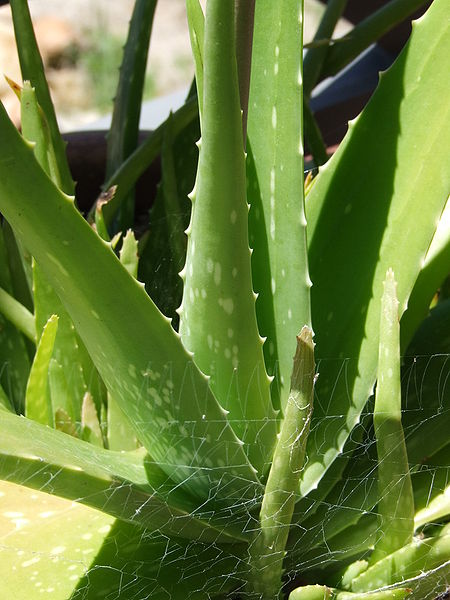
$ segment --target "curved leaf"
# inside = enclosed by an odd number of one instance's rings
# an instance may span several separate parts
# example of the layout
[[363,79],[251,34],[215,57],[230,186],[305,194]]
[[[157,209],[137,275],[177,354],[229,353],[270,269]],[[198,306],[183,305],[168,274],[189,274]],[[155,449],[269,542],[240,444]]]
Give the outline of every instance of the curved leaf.
[[382,281],[387,268],[392,267],[397,274],[400,312],[404,311],[408,297],[420,270],[450,188],[450,174],[446,166],[447,158],[440,148],[443,141],[450,139],[450,79],[441,76],[441,68],[450,52],[450,40],[445,1],[435,0],[426,15],[415,26],[409,43],[391,70],[383,75],[378,88],[365,110],[350,127],[348,134],[334,156],[321,171],[308,196],[307,207],[309,253],[312,281],[313,326],[316,333],[319,379],[309,445],[309,461],[301,486],[303,495],[314,488],[326,469],[340,452],[373,388],[377,369],[378,327]]
[[[258,488],[255,475],[239,442],[228,423],[225,415],[209,388],[207,379],[197,368],[168,322],[157,309],[140,284],[133,279],[107,245],[95,233],[76,210],[72,201],[55,187],[38,165],[28,144],[24,142],[0,106],[0,208],[40,264],[68,311],[106,385],[134,426],[138,438],[172,478],[190,489],[195,496],[205,498],[211,494],[253,497]],[[36,202],[36,194],[46,196],[46,203]]]

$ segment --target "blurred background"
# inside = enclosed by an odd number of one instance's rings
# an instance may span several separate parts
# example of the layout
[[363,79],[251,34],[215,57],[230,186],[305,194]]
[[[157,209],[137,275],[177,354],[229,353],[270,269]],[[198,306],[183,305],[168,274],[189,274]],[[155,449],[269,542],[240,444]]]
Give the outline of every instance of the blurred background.
[[[101,117],[110,113],[118,77],[118,70],[134,0],[28,0],[59,121],[62,131],[89,129],[107,126],[107,120]],[[145,90],[145,99],[165,97],[163,101],[154,105],[154,121],[151,127],[164,118],[164,111],[159,117],[158,108],[161,103],[179,105],[193,77],[194,72],[185,12],[185,0],[160,0],[157,4],[150,49]],[[20,83],[20,72],[16,53],[9,5],[0,6],[0,73]],[[311,41],[324,8],[318,0],[306,0],[305,17],[305,42]],[[0,98],[17,124],[19,117],[19,104],[3,76],[0,76]],[[341,20],[334,36],[344,35],[350,27],[348,22]]]

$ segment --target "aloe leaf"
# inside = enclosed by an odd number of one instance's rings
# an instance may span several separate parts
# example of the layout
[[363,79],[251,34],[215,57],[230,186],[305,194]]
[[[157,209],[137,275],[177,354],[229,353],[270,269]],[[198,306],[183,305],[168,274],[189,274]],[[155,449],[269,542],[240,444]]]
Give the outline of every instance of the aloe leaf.
[[447,446],[437,453],[425,468],[414,474],[413,480],[415,491],[416,513],[414,519],[414,526],[416,530],[424,525],[428,523],[438,522],[450,515],[450,484],[449,480],[450,470],[450,445]]
[[186,6],[187,16],[191,46],[195,65],[195,77],[200,119],[203,111],[203,72],[204,68],[203,61],[204,37],[204,17],[202,8],[200,4],[199,0],[186,0]]
[[304,325],[311,325],[306,239],[306,226],[303,204],[303,176],[302,107],[301,97],[302,81],[302,26],[303,4],[300,0],[283,0],[283,2],[258,2],[256,6],[252,74],[249,105],[248,132],[254,164],[254,173],[249,172],[250,230],[250,243],[255,249],[252,258],[254,288],[259,294],[256,306],[260,333],[268,338],[264,347],[265,361],[270,375],[277,375],[272,387],[274,406],[284,409],[288,399],[292,356],[295,352],[295,337],[292,332],[300,331]]
[[435,586],[441,575],[439,572],[440,568],[448,570],[450,557],[450,532],[447,525],[439,535],[431,538],[415,539],[411,543],[376,563],[352,581],[352,591],[359,592],[374,590],[397,583],[412,588],[416,597],[422,599],[431,598],[426,594],[416,596],[416,589],[421,587],[420,575],[427,573],[425,585],[434,587],[434,595],[440,590]]
[[40,423],[53,426],[53,415],[50,405],[50,396],[48,388],[48,373],[50,361],[52,357],[54,344],[58,325],[58,319],[57,315],[52,315],[48,320],[44,327],[37,347],[36,352],[31,368],[26,390],[25,407],[25,413],[27,417]]
[[212,49],[204,58],[204,97],[201,145],[197,179],[192,197],[192,214],[188,232],[188,245],[186,262],[182,276],[185,283],[180,311],[180,334],[186,348],[193,353],[195,362],[210,378],[210,386],[220,402],[230,414],[229,419],[235,432],[244,442],[250,461],[259,473],[263,472],[270,460],[276,436],[276,422],[269,391],[270,383],[265,371],[262,344],[257,328],[248,239],[248,206],[246,200],[245,161],[234,43],[234,0],[213,0],[208,3],[205,26],[205,45]]
[[393,271],[388,269],[386,276],[381,304],[380,337],[377,384],[374,412],[374,422],[378,461],[378,500],[379,526],[375,547],[371,559],[372,564],[381,558],[397,550],[411,541],[414,529],[414,502],[401,416],[400,362],[398,303],[396,292],[396,283]]
[[135,278],[137,278],[138,264],[138,245],[136,239],[132,230],[128,230],[126,234],[123,239],[123,243],[120,252],[120,260],[130,274]]
[[[320,558],[324,552],[330,564],[339,559],[339,549],[349,548],[351,531],[361,529],[360,539],[355,542],[355,547],[359,549],[359,553],[369,551],[374,542],[377,529],[377,504],[378,500],[376,471],[374,467],[377,459],[373,451],[374,445],[369,441],[368,450],[361,452],[361,456],[352,458],[353,467],[346,470],[343,478],[321,502],[311,517],[302,520],[299,527],[292,527],[288,545],[289,550],[300,565],[316,556]],[[421,469],[411,475],[414,497],[414,504],[421,515],[418,521],[418,512],[414,517],[414,529],[428,522],[427,517],[442,515],[446,512],[446,490],[448,483],[448,450],[444,449],[436,455]],[[353,555],[358,556],[358,551],[353,550]],[[337,550],[333,556],[332,549]]]
[[[319,504],[312,516],[302,520],[299,527],[292,527],[288,543],[289,552],[298,564],[304,565],[307,561],[322,560],[327,556],[327,565],[345,558],[339,554],[344,548],[348,550],[353,542],[355,547],[351,551],[354,556],[361,556],[362,552],[368,552],[374,544],[377,527],[377,504],[378,498],[376,472],[374,468],[377,459],[373,451],[374,445],[369,440],[368,449],[353,457],[353,467],[346,470],[342,479],[326,497]],[[414,529],[433,521],[433,516],[440,519],[447,514],[448,460],[448,447],[437,454],[422,468],[411,476],[414,494],[414,504],[418,512],[414,517]],[[358,539],[352,542],[351,537],[353,529],[357,531]],[[337,587],[344,587],[341,582]]]
[[[131,19],[121,67],[119,81],[114,103],[111,126],[107,139],[106,179],[108,179],[123,162],[135,149],[138,143],[139,123],[149,44],[156,5],[156,0],[136,0]],[[133,225],[134,219],[134,195],[130,192],[117,217],[118,221],[118,229],[124,231]]]
[[[401,348],[406,348],[419,324],[427,316],[433,296],[449,273],[450,257],[450,200],[447,200],[446,206],[439,220],[434,236],[427,253],[422,267],[410,296],[407,309],[402,317],[401,326]],[[446,347],[450,348],[450,341]]]
[[37,491],[0,481],[0,509],[3,517],[0,526],[0,575],[3,590],[8,590],[8,596],[19,599],[34,598],[44,594],[53,600],[67,600],[72,594],[102,546],[114,522],[114,518],[102,512]]
[[6,261],[9,267],[10,279],[10,289],[8,291],[32,313],[34,310],[32,291],[32,277],[31,256],[16,237],[9,224],[4,220],[2,224],[0,235],[3,238],[4,246],[6,250]]
[[370,593],[364,592],[355,593],[335,590],[333,598],[335,600],[400,600],[411,595],[411,588],[395,588],[393,589],[374,591]]
[[[30,368],[30,360],[25,341],[22,335],[11,322],[7,321],[0,313],[0,384],[10,399],[14,407],[17,412],[22,412],[24,408],[25,392],[27,382]],[[0,227],[0,286],[11,296],[13,292],[13,284],[10,269],[8,263],[7,249],[3,233],[5,229],[6,220],[2,229]]]
[[[127,600],[150,597],[154,600],[183,600],[187,597],[205,600],[228,593],[235,587],[245,546],[236,544],[232,546],[172,539],[160,534],[152,534],[136,525],[117,520],[106,514],[88,507],[6,482],[0,482],[0,509],[3,517],[0,527],[0,575],[3,587],[15,598],[23,600],[44,594],[54,600],[82,600],[86,595]],[[229,577],[230,572],[237,576]],[[206,564],[208,569],[201,568]]]
[[[61,301],[54,290],[40,265],[33,261],[34,298],[35,310],[36,332],[38,339],[45,324],[53,313],[59,316],[57,331],[53,349],[53,357],[63,369],[67,389],[70,394],[71,414],[75,421],[79,422],[81,418],[81,410],[82,400],[87,388],[84,378],[80,361],[79,350],[74,326]],[[57,409],[57,403],[52,409]]]
[[127,418],[118,404],[110,394],[108,397],[107,424],[107,433],[108,449],[117,451],[121,450],[130,451],[136,449],[138,446],[134,431]]
[[[66,382],[66,391],[70,391],[72,397],[70,402],[72,410],[68,411],[74,420],[80,420],[82,398],[86,388],[81,367],[79,363],[78,350],[75,332],[73,324],[52,287],[48,282],[39,265],[32,261],[32,271],[36,329],[36,336],[38,340],[45,324],[52,314],[57,314],[59,318],[58,330],[53,349],[53,356],[63,368]],[[25,138],[33,144],[33,148],[37,161],[56,185],[61,188],[62,180],[48,126],[47,119],[37,101],[35,90],[30,86],[29,82],[24,82],[23,88],[18,92],[21,102],[22,133]],[[54,393],[54,403],[51,412],[52,416],[58,406],[66,410],[67,406],[60,406]]]
[[345,570],[339,583],[339,587],[345,589],[350,589],[352,580],[354,579],[362,573],[368,568],[368,560],[357,560],[349,565]]
[[58,410],[63,410],[72,421],[76,420],[75,414],[79,418],[79,413],[73,405],[72,402],[72,397],[68,386],[63,367],[53,358],[49,362],[48,377],[48,383],[50,392],[51,408],[53,414],[55,415]]
[[235,5],[235,33],[236,55],[238,74],[239,93],[242,116],[242,125],[244,148],[246,148],[248,112],[248,106],[250,87],[250,79],[252,59],[254,21],[255,7],[255,0],[236,0]]
[[102,547],[85,576],[79,583],[77,592],[71,600],[83,600],[87,591],[99,590],[107,598],[119,598],[123,600],[136,600],[136,598],[150,598],[154,600],[184,600],[188,599],[205,600],[231,598],[234,590],[239,584],[246,547],[245,544],[226,545],[222,544],[207,544],[179,539],[172,539],[156,534],[146,535],[145,531],[127,523],[117,521],[111,529]]
[[22,333],[31,341],[35,343],[35,322],[34,317],[22,304],[0,287],[0,313],[7,319]]
[[164,131],[161,152],[161,161],[162,177],[154,204],[150,212],[148,239],[140,241],[139,279],[145,282],[147,292],[163,314],[172,319],[173,328],[178,329],[178,315],[176,311],[181,304],[183,288],[179,274],[185,262],[186,254],[186,237],[184,233],[189,224],[191,204],[188,197],[193,188],[198,160],[198,150],[196,143],[199,137],[199,123],[197,118],[181,132],[176,134],[175,121],[172,116],[168,118]]
[[[162,186],[164,198],[164,204],[165,220],[167,224],[167,229],[168,241],[171,253],[171,259],[178,274],[181,270],[186,259],[186,241],[184,233],[185,229],[183,215],[186,214],[186,190],[178,190],[178,182],[174,151],[175,141],[173,134],[173,120],[171,115],[167,121],[163,139],[161,155],[162,167]],[[181,278],[177,279],[181,284]]]
[[103,439],[99,419],[93,399],[90,393],[86,392],[83,398],[81,414],[81,420],[82,438],[90,443],[103,448]]
[[[448,435],[449,395],[448,391],[450,362],[448,355],[449,339],[445,332],[450,332],[450,301],[437,305],[418,330],[403,359],[402,372],[402,421],[405,434],[408,457],[412,470],[417,464],[420,472],[413,472],[414,504],[418,510],[426,507],[437,495],[445,490],[447,476],[445,470],[441,473],[436,470],[435,465],[445,465],[445,457],[440,463],[436,463],[438,451],[442,451],[444,458],[449,439]],[[374,512],[376,501],[376,481],[374,467],[376,463],[373,440],[359,440],[354,429],[345,447],[342,455],[335,460],[320,482],[318,487],[296,505],[296,519],[308,530],[308,534],[302,534],[300,529],[294,528],[291,533],[292,543],[296,539],[304,545],[315,539],[320,542],[323,532],[329,539],[347,523],[357,522],[364,512]],[[350,463],[347,459],[351,454],[350,442],[360,447],[359,457],[355,452]],[[336,471],[339,464],[349,466],[343,475]],[[367,431],[369,424],[362,421],[358,429]],[[328,483],[335,486],[326,494],[322,493]]]
[[[340,452],[372,390],[376,378],[380,302],[382,281],[389,265],[397,272],[400,309],[402,314],[434,233],[438,219],[445,205],[450,184],[443,154],[438,151],[442,140],[449,136],[448,104],[442,107],[442,98],[449,96],[450,82],[440,76],[440,66],[450,50],[443,2],[436,0],[424,18],[415,25],[409,44],[391,69],[382,76],[379,86],[365,110],[350,127],[348,134],[333,158],[323,167],[308,196],[307,206],[309,255],[313,287],[314,327],[316,333],[316,356],[323,359],[319,366],[320,375],[316,389],[318,395],[308,449],[309,461],[301,486],[302,495],[315,487],[325,471]],[[430,117],[424,120],[420,112],[426,101]],[[425,162],[430,167],[418,171],[415,165]],[[425,210],[422,198],[427,198]]]
[[418,464],[428,463],[430,458],[449,443],[448,429],[450,404],[449,386],[450,382],[450,359],[448,352],[450,345],[450,299],[435,306],[423,322],[408,348],[403,362],[404,400],[405,411],[403,417],[404,428],[407,433],[407,445],[410,462]]
[[332,600],[332,590],[326,586],[318,585],[308,585],[306,586],[302,586],[293,590],[289,596],[289,600]]
[[61,408],[57,408],[54,415],[55,429],[62,432],[75,437],[78,437],[78,431],[76,425],[69,415],[65,410]]
[[[107,434],[106,436],[109,450],[132,450],[137,448],[137,442],[133,430],[126,416],[110,393],[107,398]],[[120,261],[131,275],[136,279],[137,275],[139,259],[138,254],[138,245],[132,230],[128,230],[123,240],[122,247],[119,254]],[[91,413],[97,422],[97,426],[95,429],[98,445],[102,446],[103,442],[101,429],[101,425],[98,421],[96,409],[101,408],[103,405],[96,406],[92,400],[92,396],[88,394],[92,404]]]
[[[174,480],[185,485],[197,497],[208,497],[213,488],[219,496],[252,496],[258,487],[256,477],[239,442],[228,423],[224,413],[209,388],[207,380],[195,365],[168,322],[159,312],[144,290],[129,274],[107,245],[101,240],[76,210],[71,200],[57,189],[40,168],[29,145],[21,138],[7,117],[4,109],[0,108],[0,122],[2,133],[0,144],[0,208],[36,258],[65,305],[110,393],[117,399],[136,431],[137,437]],[[47,199],[45,203],[35,202],[36,191]]]
[[160,531],[165,535],[173,535],[206,541],[223,541],[227,543],[248,538],[244,528],[248,515],[234,515],[232,523],[228,513],[219,510],[214,514],[208,504],[202,501],[200,506],[179,485],[172,482],[158,464],[149,459],[144,451],[129,453],[108,451],[27,419],[2,412],[0,423],[1,434],[0,449],[0,478],[50,493],[91,506],[120,519],[138,523],[153,531]]
[[0,383],[11,400],[16,411],[23,412],[25,400],[26,384],[29,375],[30,365],[27,350],[22,336],[10,322],[6,322],[0,314]]
[[327,53],[320,75],[320,79],[334,75],[342,69],[378,39],[415,12],[419,8],[425,4],[425,0],[391,0],[361,22],[350,31],[345,39],[330,47]]
[[328,569],[333,572],[341,571],[350,563],[366,555],[370,550],[375,540],[376,519],[371,514],[364,514],[355,525],[351,525],[328,540],[323,532],[316,531],[317,542],[312,546],[303,547],[301,539],[286,557],[286,570],[292,574],[298,573],[299,569],[310,579],[310,575],[314,573],[312,581],[317,579],[317,572],[322,573],[321,580],[331,579],[327,574]]
[[[303,107],[304,129],[304,136],[305,142],[309,149],[314,161],[317,166],[324,164],[328,160],[328,156],[326,148],[319,126],[307,102],[304,100]],[[306,182],[305,180],[305,194],[307,193]]]
[[20,92],[21,110],[21,127],[24,137],[29,141],[34,143],[34,152],[39,163],[45,171],[59,188],[63,190],[63,182],[54,148],[48,123],[45,115],[37,101],[35,89],[31,87],[30,82],[25,81]]
[[11,412],[14,412],[13,406],[10,401],[1,384],[0,385],[0,409],[3,410],[7,410]]
[[65,144],[59,132],[56,116],[45,75],[42,61],[34,33],[27,0],[14,0],[10,2],[15,34],[23,80],[29,80],[36,89],[38,101],[43,110],[48,122],[52,144],[54,148],[59,171],[61,175],[61,182],[63,191],[71,195],[74,190],[74,183],[72,179],[65,152]]
[[406,588],[400,588],[376,591],[372,593],[354,593],[327,588],[327,586],[315,585],[303,586],[292,591],[289,596],[289,600],[378,600],[399,600],[405,598],[410,594],[411,590]]
[[250,550],[253,562],[252,589],[262,594],[262,598],[274,598],[280,589],[286,546],[296,498],[298,494],[298,484],[304,464],[306,445],[313,406],[313,394],[315,373],[314,348],[311,329],[305,326],[297,337],[297,346],[291,379],[291,388],[287,406],[274,454],[265,489],[260,514],[260,531],[257,532],[255,541]]
[[[165,126],[165,121],[131,154],[105,183],[103,187],[104,192],[110,189],[114,186],[118,187],[112,199],[102,207],[103,216],[105,224],[109,226],[127,194],[133,187],[136,181],[159,155],[161,148]],[[175,112],[173,116],[173,130],[174,135],[179,133],[187,126],[193,122],[198,113],[197,97],[193,97]],[[92,217],[92,209],[90,215]]]

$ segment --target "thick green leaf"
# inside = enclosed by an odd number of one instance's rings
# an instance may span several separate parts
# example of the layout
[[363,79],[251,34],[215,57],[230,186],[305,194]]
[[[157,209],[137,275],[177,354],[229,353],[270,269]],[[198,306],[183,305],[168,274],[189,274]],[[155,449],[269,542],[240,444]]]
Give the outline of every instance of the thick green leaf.
[[259,293],[257,304],[258,325],[262,336],[268,337],[263,350],[269,374],[277,376],[271,388],[274,404],[284,410],[287,402],[292,362],[296,346],[296,336],[304,325],[311,325],[310,304],[306,241],[306,224],[303,204],[302,79],[302,28],[303,2],[299,0],[284,0],[280,2],[267,0],[256,2],[253,58],[248,121],[248,132],[253,162],[248,169],[250,213],[250,243],[253,248],[252,265],[255,290]]
[[108,448],[111,450],[135,450],[139,445],[136,439],[134,430],[118,404],[111,395],[109,395],[107,405],[107,434]]
[[[128,192],[132,189],[137,180],[158,156],[161,150],[163,135],[166,124],[165,121],[152,133],[149,136],[122,164],[103,186],[104,191],[110,190],[113,186],[117,186],[115,193],[109,202],[102,207],[104,222],[109,226],[115,214],[126,197]],[[186,101],[186,103],[175,112],[173,116],[173,131],[174,135],[178,134],[194,121],[198,114],[197,97],[192,97]]]
[[161,159],[162,177],[154,204],[151,210],[148,236],[144,244],[140,241],[140,246],[139,279],[145,282],[147,292],[163,314],[172,319],[172,324],[176,329],[179,318],[176,312],[181,303],[183,287],[179,274],[185,262],[186,256],[186,237],[184,233],[189,223],[191,204],[188,197],[193,188],[198,160],[198,149],[195,144],[199,138],[199,123],[197,118],[176,135],[174,114],[167,120],[162,137]]
[[7,410],[11,412],[14,412],[13,407],[8,397],[0,383],[0,409],[3,410]]
[[[156,5],[156,0],[135,0],[133,12],[130,22],[127,40],[125,45],[118,86],[114,101],[114,105],[111,126],[107,139],[106,179],[110,177],[123,162],[136,148],[138,144],[139,124],[149,45]],[[118,229],[123,231],[132,226],[134,221],[134,194],[130,193],[121,209],[118,219],[119,225]]]
[[62,188],[66,193],[73,193],[74,185],[65,153],[65,144],[59,132],[56,116],[45,75],[42,61],[34,33],[29,10],[27,0],[12,0],[10,3],[23,81],[29,80],[31,85],[37,89],[37,97],[48,122],[52,144],[54,148],[59,172],[61,176]]
[[314,348],[311,329],[305,326],[297,338],[297,348],[293,363],[290,394],[268,477],[260,513],[260,530],[256,534],[256,538],[250,549],[253,565],[253,569],[250,581],[254,590],[261,593],[263,598],[274,598],[281,586],[282,568],[295,502],[298,495],[298,484],[304,465],[306,446],[313,407],[314,381],[315,377]]
[[365,555],[373,545],[375,540],[375,529],[376,519],[371,515],[366,514],[360,518],[357,524],[347,528],[332,538],[328,538],[325,531],[316,531],[317,541],[313,548],[308,547],[304,548],[300,538],[295,547],[288,553],[285,563],[287,572],[294,576],[300,572],[306,575],[311,583],[318,581],[327,581],[334,578],[330,574],[343,569],[349,564]]
[[[62,368],[62,373],[57,378],[60,385],[55,384],[57,379],[53,378],[54,389],[49,423],[53,422],[53,417],[58,407],[66,410],[73,420],[80,422],[81,412],[81,401],[86,389],[81,366],[79,362],[78,347],[74,327],[71,320],[38,264],[33,259],[32,264],[33,290],[33,300],[35,311],[35,336],[38,341],[47,322],[52,315],[58,315],[58,329],[53,346],[52,356]],[[23,137],[33,144],[34,153],[39,164],[56,185],[61,189],[62,179],[47,120],[37,101],[35,90],[31,87],[29,82],[24,82],[23,88],[18,92],[21,102],[21,122]],[[65,389],[64,397],[69,394],[69,406],[65,399],[60,401],[55,395],[61,391],[61,384]],[[44,198],[39,202],[45,202]]]
[[15,600],[28,600],[44,596],[52,600],[68,600],[97,554],[114,523],[114,517],[85,506],[7,482],[0,481],[0,576],[2,592]]
[[29,600],[42,595],[53,600],[80,600],[105,598],[127,600],[142,598],[184,600],[189,597],[204,600],[225,594],[237,585],[246,544],[228,546],[172,539],[160,534],[154,534],[133,524],[117,520],[109,515],[82,505],[9,483],[0,481],[0,576],[3,589],[7,589],[15,600]]
[[245,158],[243,146],[242,127],[234,43],[234,0],[211,0],[207,7],[205,27],[205,45],[211,50],[204,56],[204,96],[201,145],[197,179],[192,197],[192,214],[188,232],[188,245],[186,263],[182,276],[185,283],[180,311],[180,333],[184,344],[193,354],[195,362],[210,378],[210,387],[229,414],[229,419],[236,434],[242,439],[251,462],[261,475],[271,460],[276,433],[276,421],[270,398],[270,382],[265,370],[262,345],[256,321],[255,298],[252,287],[250,252],[248,244],[248,206],[246,200]]
[[378,462],[377,466],[378,488],[378,515],[379,525],[375,547],[370,560],[372,564],[381,558],[397,550],[411,541],[414,529],[414,500],[404,435],[401,418],[400,354],[398,304],[396,293],[397,284],[392,270],[388,270],[384,284],[384,290],[381,303],[380,336],[376,397],[373,417],[376,439]]
[[450,396],[450,358],[449,354],[450,342],[450,299],[437,304],[420,326],[406,352],[403,362],[403,401],[404,411],[402,419],[407,439],[408,455],[412,464],[429,463],[430,458],[449,444]]
[[97,412],[92,396],[87,391],[83,398],[81,414],[81,426],[83,439],[99,447],[103,447],[103,439],[100,425],[100,421]]
[[123,243],[120,252],[120,260],[130,274],[135,278],[137,278],[138,264],[138,245],[134,234],[132,230],[128,230],[126,234],[123,239]]
[[438,522],[450,515],[450,443],[434,456],[424,468],[414,474],[414,479],[416,511],[414,522],[417,529],[428,523]]
[[50,363],[52,357],[56,334],[58,329],[58,315],[52,315],[48,320],[44,327],[37,347],[36,352],[31,368],[26,390],[25,409],[25,413],[27,417],[45,425],[53,426],[54,422],[54,417],[50,402],[50,394],[48,386],[48,375]]
[[28,419],[2,412],[0,420],[0,478],[77,501],[108,513],[120,519],[139,523],[151,530],[192,539],[231,542],[248,537],[244,530],[249,515],[244,511],[240,518],[234,514],[232,522],[228,511],[213,511],[213,504],[202,502],[200,507],[179,485],[172,482],[156,463],[150,460],[144,451],[127,453],[108,451],[58,431],[48,428]]
[[19,92],[21,105],[21,129],[24,136],[28,141],[33,142],[35,155],[39,163],[55,184],[61,189],[63,188],[63,181],[51,136],[51,132],[46,117],[37,101],[35,90],[31,85],[29,81],[25,81],[23,87]]
[[79,582],[78,590],[70,600],[84,600],[87,591],[89,598],[102,599],[100,598],[127,600],[145,599],[158,600],[210,600],[217,597],[223,600],[232,597],[232,590],[241,583],[246,548],[246,544],[223,545],[215,543],[207,544],[177,539],[155,534],[149,536],[146,531],[126,523],[117,521],[111,530],[102,548],[84,579]]
[[34,317],[22,304],[0,287],[0,313],[31,341],[35,342],[35,321]]
[[306,586],[302,586],[293,590],[289,596],[289,600],[331,600],[332,596],[332,590],[326,586],[316,585],[310,585]]
[[[87,390],[87,386],[84,378],[78,342],[73,323],[62,303],[39,264],[33,261],[33,281],[35,310],[36,332],[37,339],[39,339],[44,326],[52,314],[58,315],[58,329],[54,343],[52,356],[63,369],[63,376],[66,382],[66,388],[70,398],[70,408],[69,413],[75,421],[79,423],[81,419],[81,409],[83,397]],[[53,404],[53,412],[59,407],[65,408],[55,396]]]
[[[106,243],[101,240],[76,210],[72,201],[55,187],[38,165],[28,144],[23,141],[7,117],[4,109],[0,107],[0,208],[34,255],[62,300],[109,390],[133,424],[138,438],[175,482],[184,484],[195,496],[205,498],[211,495],[252,497],[258,487],[256,477],[237,438],[228,423],[225,414],[209,388],[207,379],[194,364],[167,320],[161,315],[144,290],[128,273]],[[37,195],[46,197],[46,203],[37,202]]]
[[31,256],[22,246],[7,221],[3,221],[0,235],[3,239],[7,255],[6,258],[9,268],[11,282],[10,293],[31,312],[33,312],[32,283],[32,277]]
[[[22,412],[24,409],[26,384],[28,378],[30,367],[30,362],[25,341],[22,335],[11,322],[7,321],[0,313],[0,384],[10,399],[16,411]],[[0,285],[9,295],[13,295],[13,283],[8,263],[7,249],[3,233],[5,230],[6,221],[2,228],[0,228]]]
[[72,398],[65,375],[63,367],[53,358],[50,361],[48,371],[48,383],[50,391],[51,409],[54,416],[58,410],[63,410],[74,424],[76,420],[75,414],[79,417],[79,412],[75,409],[79,407],[74,407],[72,403]]
[[410,594],[410,590],[406,588],[402,589],[401,588],[378,591],[371,593],[361,592],[363,593],[354,593],[327,588],[327,586],[313,585],[303,586],[292,591],[289,596],[289,600],[373,600],[399,600],[405,598]]
[[[450,200],[448,200],[437,226],[436,231],[425,258],[424,263],[415,284],[408,302],[408,306],[402,318],[401,325],[401,347],[405,348],[411,340],[413,335],[420,323],[427,315],[434,295],[449,274],[450,266]],[[450,349],[450,340],[447,340],[447,349]],[[450,328],[448,324],[446,331],[450,334]]]
[[203,108],[203,79],[204,61],[203,57],[204,49],[204,17],[202,8],[200,4],[199,0],[186,0],[186,8],[192,52],[195,64],[195,77],[199,110],[200,117],[201,117]]
[[[307,207],[309,251],[312,281],[313,326],[316,334],[319,377],[312,430],[309,440],[309,461],[301,486],[303,495],[314,487],[342,448],[373,388],[377,368],[378,328],[382,280],[389,265],[395,270],[398,280],[398,296],[402,313],[420,269],[446,201],[450,183],[445,154],[441,149],[443,141],[450,138],[450,79],[441,76],[441,67],[450,51],[445,1],[435,0],[424,18],[416,24],[409,43],[391,70],[383,75],[379,86],[362,115],[352,124],[344,141],[334,156],[321,171],[308,197]],[[416,165],[427,165],[420,170]]]
[[[449,526],[446,526],[439,535],[430,538],[416,539],[408,545],[379,561],[352,581],[352,591],[357,592],[376,590],[381,587],[399,583],[403,586],[412,588],[415,592],[413,597],[422,600],[430,600],[446,587],[442,579],[443,570],[448,574],[450,557],[450,533]],[[432,588],[427,593],[419,592],[422,577],[426,587]],[[429,595],[432,589],[434,595]],[[423,577],[426,573],[427,577]]]

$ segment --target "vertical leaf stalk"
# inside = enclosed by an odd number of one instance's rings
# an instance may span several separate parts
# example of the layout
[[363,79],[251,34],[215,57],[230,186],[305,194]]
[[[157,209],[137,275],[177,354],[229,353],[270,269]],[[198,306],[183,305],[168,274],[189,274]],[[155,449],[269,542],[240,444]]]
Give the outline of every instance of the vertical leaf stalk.
[[[140,114],[149,45],[152,28],[153,18],[157,0],[136,0],[129,28],[127,41],[125,46],[118,87],[115,99],[111,127],[107,140],[107,151],[106,180],[112,175],[136,148],[138,140]],[[130,192],[126,202],[121,206],[118,220],[119,230],[124,230],[133,225],[134,215],[134,195]]]
[[52,143],[61,177],[61,189],[68,194],[74,194],[74,183],[72,179],[65,152],[65,143],[60,135],[55,112],[44,70],[44,66],[39,51],[33,28],[27,0],[11,0],[10,3],[17,46],[23,80],[29,80],[32,86],[36,88],[37,99],[47,119]]
[[374,551],[371,557],[371,564],[409,543],[412,539],[414,528],[414,501],[403,429],[401,422],[401,399],[398,301],[396,291],[397,286],[392,269],[388,269],[386,276],[381,306],[380,336],[377,387],[374,411],[374,424],[377,443],[378,465],[378,503],[379,527]]
[[260,530],[256,535],[256,539],[250,551],[252,571],[250,580],[254,590],[260,593],[262,598],[267,600],[280,597],[283,562],[295,501],[297,497],[299,480],[304,463],[305,453],[313,405],[313,396],[315,372],[313,335],[311,327],[305,326],[297,337],[297,345],[291,379],[290,392],[281,429],[275,451],[264,494],[260,515]]
[[204,80],[202,131],[197,179],[192,196],[192,214],[188,232],[188,245],[186,263],[182,276],[185,282],[180,314],[180,333],[184,346],[194,354],[194,360],[201,370],[210,377],[210,386],[222,406],[229,411],[229,419],[235,432],[244,443],[252,464],[261,474],[269,466],[276,437],[276,415],[271,405],[270,384],[265,368],[262,344],[257,325],[248,236],[248,207],[246,195],[246,178],[234,35],[234,0],[209,0],[207,4],[205,31]]
[[248,129],[250,146],[254,162],[254,176],[249,175],[250,226],[250,242],[255,251],[252,256],[253,278],[255,289],[259,294],[257,305],[258,323],[261,334],[268,338],[264,347],[266,365],[269,373],[276,377],[272,387],[272,399],[275,407],[284,410],[287,402],[292,361],[295,350],[295,334],[306,324],[311,325],[310,300],[310,283],[306,242],[306,221],[304,211],[302,78],[303,0],[260,0],[256,5]]

